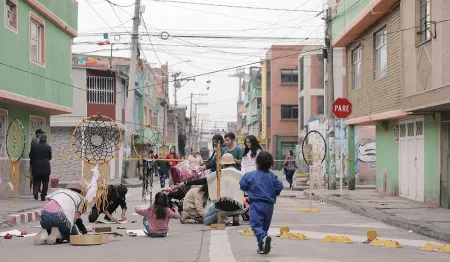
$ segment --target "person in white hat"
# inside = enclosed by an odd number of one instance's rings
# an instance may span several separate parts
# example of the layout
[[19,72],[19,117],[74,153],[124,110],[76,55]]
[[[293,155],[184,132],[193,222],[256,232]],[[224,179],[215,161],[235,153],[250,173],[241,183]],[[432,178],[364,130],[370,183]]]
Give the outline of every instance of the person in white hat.
[[[215,172],[210,173],[207,178],[203,178],[196,180],[188,181],[178,184],[178,186],[207,185],[208,187],[209,197],[214,204],[208,210],[204,215],[203,221],[205,225],[209,225],[217,223],[216,213],[220,211],[222,223],[226,217],[233,216],[233,225],[239,225],[239,213],[243,207],[244,192],[240,190],[239,182],[242,177],[242,172],[235,168],[235,161],[233,155],[226,153],[221,158],[221,169],[222,167],[220,178],[220,193],[221,197],[217,199],[217,173]],[[182,214],[182,219],[186,219],[186,216]]]
[[49,202],[45,205],[40,218],[40,224],[42,229],[36,237],[35,244],[43,244],[45,243],[50,245],[54,244],[58,241],[61,242],[70,240],[70,235],[79,235],[81,230],[81,233],[86,234],[87,231],[80,217],[85,211],[84,202],[84,196],[86,192],[86,187],[82,184],[77,182],[68,185],[65,189],[61,189],[45,197]]

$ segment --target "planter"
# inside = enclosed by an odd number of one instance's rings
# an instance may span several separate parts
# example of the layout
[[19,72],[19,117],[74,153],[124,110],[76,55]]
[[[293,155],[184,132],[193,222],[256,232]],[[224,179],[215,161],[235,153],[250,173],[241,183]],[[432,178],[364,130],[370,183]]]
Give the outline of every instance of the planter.
[[50,187],[53,188],[57,188],[59,183],[59,178],[53,178],[51,179],[50,180]]

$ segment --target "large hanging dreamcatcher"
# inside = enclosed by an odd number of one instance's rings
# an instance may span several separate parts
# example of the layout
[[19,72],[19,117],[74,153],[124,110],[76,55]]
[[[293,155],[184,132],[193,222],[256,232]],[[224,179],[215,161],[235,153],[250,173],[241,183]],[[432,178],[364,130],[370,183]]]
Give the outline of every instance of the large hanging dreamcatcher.
[[137,129],[133,135],[132,140],[132,145],[134,150],[140,161],[142,160],[143,166],[142,198],[143,201],[146,202],[146,198],[149,194],[150,198],[150,203],[152,203],[153,175],[153,164],[152,154],[164,154],[165,139],[161,132],[155,127],[148,125],[142,125]]
[[79,158],[83,160],[83,174],[82,178],[83,182],[88,185],[86,198],[90,208],[94,205],[98,206],[107,206],[108,184],[108,164],[118,153],[121,147],[122,141],[122,136],[121,131],[117,123],[109,117],[98,114],[83,119],[82,121],[75,129],[72,136],[72,145],[75,152]]
[[8,157],[10,161],[10,171],[9,182],[8,184],[11,191],[11,196],[13,193],[15,198],[17,197],[19,186],[19,161],[22,157],[24,152],[26,142],[26,138],[24,128],[20,121],[17,119],[13,119],[9,125],[7,130],[6,137],[6,148]]

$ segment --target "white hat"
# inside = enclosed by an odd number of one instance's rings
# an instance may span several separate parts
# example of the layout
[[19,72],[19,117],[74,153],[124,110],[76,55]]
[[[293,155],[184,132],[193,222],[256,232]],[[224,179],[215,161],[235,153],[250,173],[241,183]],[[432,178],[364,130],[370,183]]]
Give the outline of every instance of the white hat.
[[234,157],[229,153],[227,153],[223,155],[221,159],[221,165],[232,165],[236,164],[234,160]]

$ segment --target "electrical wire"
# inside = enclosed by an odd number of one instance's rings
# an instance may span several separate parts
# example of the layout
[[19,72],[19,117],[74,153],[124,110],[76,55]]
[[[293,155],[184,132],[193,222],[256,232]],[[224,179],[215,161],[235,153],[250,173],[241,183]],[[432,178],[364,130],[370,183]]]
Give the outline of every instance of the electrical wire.
[[120,5],[112,2],[108,0],[104,0],[107,2],[111,5],[113,5],[119,7],[124,7],[124,8],[133,6],[135,5],[134,3],[127,5]]

